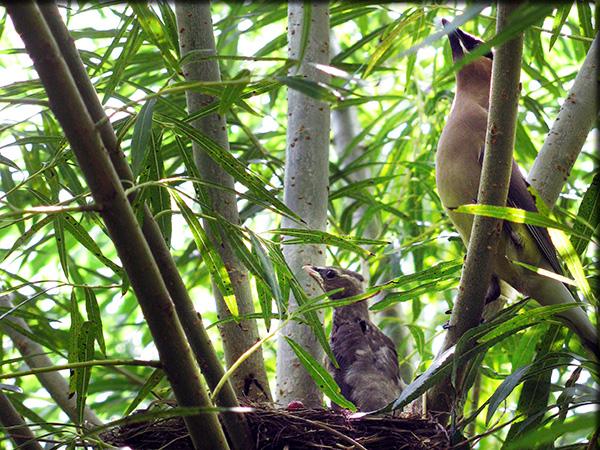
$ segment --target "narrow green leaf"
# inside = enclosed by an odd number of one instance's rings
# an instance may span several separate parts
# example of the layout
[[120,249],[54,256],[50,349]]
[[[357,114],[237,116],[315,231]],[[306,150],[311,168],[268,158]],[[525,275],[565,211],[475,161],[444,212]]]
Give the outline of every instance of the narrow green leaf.
[[132,170],[135,177],[139,176],[144,161],[149,150],[149,146],[152,130],[153,117],[154,107],[156,103],[156,98],[150,98],[145,103],[137,116],[134,128],[131,144],[131,150]]
[[66,245],[64,231],[64,221],[61,214],[56,214],[54,218],[53,222],[55,234],[55,240],[59,257],[60,263],[64,273],[67,278],[69,277],[69,269],[67,255]]
[[303,348],[289,337],[285,336],[286,341],[290,346],[302,364],[321,391],[335,403],[344,408],[356,411],[356,407],[341,394],[341,390],[331,375]]
[[243,69],[235,76],[233,80],[240,80],[240,82],[235,84],[228,84],[223,91],[220,101],[218,112],[223,115],[231,108],[231,106],[241,98],[241,94],[249,82],[251,73],[248,69]]
[[254,195],[258,199],[262,200],[271,205],[281,214],[285,215],[303,224],[304,220],[292,211],[271,192],[264,187],[269,186],[268,182],[250,171],[246,165],[209,138],[199,132],[189,124],[175,119],[162,116],[161,119],[167,126],[171,126],[177,134],[193,140],[201,146],[204,151],[218,164],[237,181],[245,185]]
[[238,316],[238,306],[228,274],[219,256],[211,244],[206,234],[199,221],[191,210],[184,202],[176,191],[170,190],[171,194],[178,206],[191,231],[198,250],[210,273],[213,280],[219,289],[228,308],[233,316]]
[[0,262],[5,260],[17,249],[26,245],[33,237],[36,233],[47,225],[51,222],[54,222],[55,217],[51,216],[47,216],[34,224],[24,233],[19,236],[15,241],[11,247],[3,256]]
[[589,302],[594,305],[596,304],[596,300],[589,283],[585,275],[581,261],[578,255],[566,234],[560,230],[550,228],[548,231],[556,248],[558,253],[564,262],[575,281],[578,287]]
[[166,67],[173,73],[178,73],[179,69],[177,58],[173,53],[172,45],[174,44],[165,32],[166,28],[161,21],[148,4],[140,2],[135,2],[128,5],[135,11],[137,20],[141,27],[149,42],[153,43],[158,49]]
[[328,103],[335,103],[340,100],[343,100],[341,94],[335,90],[335,89],[324,83],[320,83],[298,76],[277,76],[276,80],[289,87],[311,98]]
[[560,34],[561,30],[567,19],[573,5],[570,2],[558,7],[558,10],[554,17],[554,21],[552,29],[552,35],[550,38],[548,49],[550,51],[554,45]]
[[144,383],[138,392],[136,396],[129,405],[126,410],[123,416],[129,416],[137,407],[151,392],[163,379],[165,376],[164,372],[160,369],[156,368]]
[[583,255],[592,236],[594,230],[598,230],[598,226],[600,222],[600,173],[597,172],[582,199],[577,214],[577,219],[573,226],[573,234],[571,237],[571,242],[577,254],[581,256]]
[[104,255],[96,242],[91,237],[80,223],[70,214],[64,214],[64,226],[66,231],[67,231],[81,244],[103,263],[117,274],[121,275],[125,274],[122,268]]
[[528,326],[530,326],[575,307],[579,307],[577,303],[572,303],[568,304],[563,304],[544,306],[539,307],[528,310],[526,312],[519,314],[503,323],[495,325],[492,329],[478,339],[482,343],[488,342],[496,338],[501,335],[511,332],[515,332]]
[[103,327],[100,308],[93,290],[88,287],[83,287],[86,306],[86,311],[88,319],[92,324],[94,329],[95,338],[98,343],[100,351],[106,356],[106,347],[103,332]]
[[[81,325],[77,341],[78,362],[83,362],[93,360],[94,352],[95,331],[93,322],[88,321],[84,321]],[[84,419],[84,412],[88,391],[89,382],[91,374],[91,367],[81,367],[75,369],[76,386],[75,390],[76,394],[76,402],[78,417],[78,423],[83,423]]]
[[0,156],[0,164],[3,164],[15,169],[19,171],[21,170],[14,162],[7,158],[1,155]]
[[516,223],[524,223],[542,227],[558,229],[567,232],[571,232],[570,228],[538,212],[533,212],[510,207],[475,204],[470,204],[466,205],[462,205],[454,209],[453,212],[464,213],[496,218],[510,221]]
[[360,238],[349,236],[337,236],[323,231],[310,229],[288,228],[281,228],[276,230],[271,230],[270,233],[277,235],[283,235],[287,237],[296,237],[297,239],[286,238],[283,242],[284,245],[288,245],[305,244],[309,243],[330,245],[349,250],[364,256],[371,256],[374,254],[360,245],[389,245],[388,241]]
[[575,414],[567,419],[565,422],[551,421],[545,426],[541,427],[537,427],[520,438],[506,443],[505,450],[518,450],[538,447],[544,444],[549,444],[568,433],[578,433],[585,435],[592,433],[597,427],[597,412]]
[[508,376],[494,392],[488,401],[489,403],[485,423],[488,425],[492,417],[499,406],[512,392],[518,384],[522,382],[524,377],[526,376],[531,366],[530,364],[525,366],[521,367]]

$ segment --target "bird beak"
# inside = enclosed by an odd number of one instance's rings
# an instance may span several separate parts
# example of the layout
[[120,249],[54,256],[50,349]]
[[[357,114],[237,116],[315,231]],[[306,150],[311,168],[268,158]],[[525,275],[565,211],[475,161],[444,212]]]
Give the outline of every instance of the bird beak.
[[[470,34],[463,31],[459,28],[456,28],[449,32],[448,36],[452,50],[453,60],[456,61],[464,56],[465,51],[471,51],[483,43],[483,41]],[[447,19],[442,19],[443,28],[448,28],[450,23]]]
[[317,266],[308,265],[304,265],[302,268],[305,272],[319,283],[319,285],[323,286],[323,279],[320,274]]

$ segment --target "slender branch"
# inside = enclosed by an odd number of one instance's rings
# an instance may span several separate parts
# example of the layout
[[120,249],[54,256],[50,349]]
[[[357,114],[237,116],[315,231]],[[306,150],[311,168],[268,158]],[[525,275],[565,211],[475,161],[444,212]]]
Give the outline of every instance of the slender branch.
[[586,58],[577,75],[567,97],[564,101],[528,176],[530,182],[538,192],[547,205],[554,205],[581,150],[591,128],[598,120],[599,105],[598,98],[598,66],[600,46],[597,35],[590,47]]
[[23,450],[41,450],[43,449],[32,432],[16,409],[14,407],[6,394],[0,390],[0,422],[6,433],[13,441],[16,447]]
[[[519,92],[519,80],[524,36],[520,33],[497,49],[494,57],[484,158],[477,203],[491,205],[506,205],[513,153]],[[492,273],[492,262],[497,250],[497,246],[502,228],[500,220],[479,216],[475,216],[465,262],[461,276],[458,295],[454,305],[442,351],[452,347],[466,331],[479,325],[485,305],[484,300]],[[450,411],[456,394],[448,378],[435,387],[430,394],[428,404],[432,411]],[[507,26],[510,14],[518,7],[520,3],[499,2],[498,6],[496,34],[498,34]],[[463,376],[458,376],[457,386]]]
[[[103,144],[53,36],[36,4],[27,3],[7,3],[6,8],[31,58],[48,95],[51,106],[67,137],[96,203],[102,206],[101,214],[128,276],[152,335],[166,374],[180,406],[212,406],[202,382],[188,344],[175,314],[174,308],[158,268]],[[228,448],[227,443],[216,414],[190,416],[184,419],[195,447]]]
[[[31,330],[23,319],[12,314],[3,316],[0,320],[0,330],[7,334],[23,357],[28,366],[32,369],[31,373],[35,373],[40,383],[47,391],[56,403],[67,415],[72,421],[76,422],[78,417],[76,402],[76,395],[69,397],[69,386],[66,380],[59,374],[54,371],[44,372],[44,369],[53,368],[53,363],[46,354],[42,346],[17,330],[19,329],[31,334]],[[84,421],[92,425],[101,425],[102,421],[86,406],[84,410]],[[10,298],[6,296],[0,296],[0,306],[11,310],[13,306]],[[0,378],[13,378],[16,374],[3,374]],[[6,320],[16,327],[3,323]]]
[[[144,212],[142,230],[158,266],[175,307],[177,314],[194,354],[196,360],[211,390],[215,389],[224,374],[221,362],[211,342],[200,315],[196,310],[158,225],[147,205],[144,204]],[[62,52],[93,121],[97,123],[103,143],[108,151],[112,163],[119,177],[125,185],[130,186],[133,180],[133,174],[121,150],[113,128],[108,119],[92,83],[88,76],[78,52],[56,6],[50,3],[40,5],[43,14]],[[244,416],[239,414],[223,414],[222,420],[235,448],[239,448],[235,436],[239,436],[244,441],[250,433]],[[216,399],[216,405],[224,407],[235,407],[239,405],[231,384],[226,382]],[[134,200],[137,193],[128,194],[130,201]]]

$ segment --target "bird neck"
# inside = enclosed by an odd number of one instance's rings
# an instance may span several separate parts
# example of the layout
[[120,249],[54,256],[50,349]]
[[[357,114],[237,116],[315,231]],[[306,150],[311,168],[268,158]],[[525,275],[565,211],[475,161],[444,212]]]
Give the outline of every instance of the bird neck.
[[486,110],[489,110],[489,104],[490,84],[489,79],[471,75],[470,73],[461,71],[457,75],[457,80],[456,101],[468,101],[476,103]]
[[368,320],[369,318],[368,302],[365,300],[352,304],[339,307],[334,310],[333,317],[334,322],[341,320],[344,321],[358,319]]

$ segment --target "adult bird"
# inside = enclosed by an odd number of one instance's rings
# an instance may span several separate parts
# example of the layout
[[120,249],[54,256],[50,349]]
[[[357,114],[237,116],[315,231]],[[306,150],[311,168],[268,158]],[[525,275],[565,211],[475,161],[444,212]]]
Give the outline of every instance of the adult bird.
[[[355,404],[359,411],[372,411],[383,407],[395,400],[402,391],[397,354],[393,342],[370,320],[367,302],[363,300],[334,309],[332,330],[330,340],[331,349],[338,363],[339,369],[329,362],[329,369],[340,388],[343,396]],[[328,297],[335,300],[351,297],[363,293],[363,276],[355,272],[335,267],[321,267],[308,265],[303,267],[306,272],[319,283],[325,293],[333,291]]]
[[[452,211],[457,207],[464,204],[476,203],[482,166],[486,134],[493,56],[491,52],[463,66],[456,74],[456,93],[450,114],[439,141],[436,158],[436,176],[437,188],[443,204],[466,246],[470,238],[473,216]],[[512,262],[517,261],[561,274],[561,269],[554,246],[546,228],[504,221],[497,254],[493,262],[493,280],[503,280],[520,292],[535,299],[542,305],[550,305],[571,303],[577,301],[564,284],[554,279],[540,275]],[[565,323],[579,335],[583,344],[594,354],[598,354],[598,338],[596,330],[581,307],[576,306],[560,314]],[[528,184],[513,159],[507,202],[507,206],[533,211],[537,211],[534,198],[528,190]],[[448,34],[454,63],[481,44],[481,40],[457,28]],[[443,20],[444,27],[449,22]]]

